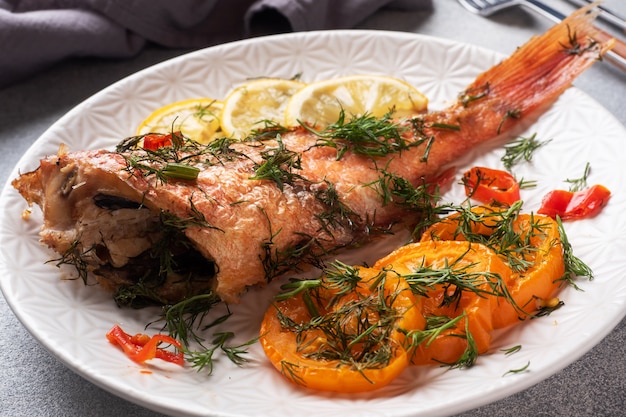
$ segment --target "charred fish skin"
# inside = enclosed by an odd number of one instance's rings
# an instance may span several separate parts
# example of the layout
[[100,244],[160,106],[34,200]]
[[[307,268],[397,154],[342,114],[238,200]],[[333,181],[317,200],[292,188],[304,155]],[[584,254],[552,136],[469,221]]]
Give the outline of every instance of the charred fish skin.
[[[206,262],[186,280],[176,273],[157,274],[156,284],[149,288],[157,302],[174,302],[191,294],[213,291],[225,302],[237,303],[242,292],[296,267],[302,259],[312,263],[329,253],[365,241],[399,223],[416,223],[418,214],[405,193],[429,184],[441,170],[471,149],[508,131],[518,122],[547,107],[612,45],[590,42],[593,15],[585,7],[539,37],[533,38],[504,61],[478,76],[448,109],[401,120],[382,120],[393,125],[397,133],[387,138],[374,131],[364,132],[361,138],[372,137],[396,150],[381,154],[358,146],[356,140],[302,127],[294,128],[274,127],[247,141],[239,142],[226,138],[204,147],[183,140],[155,154],[134,147],[137,138],[124,142],[115,152],[105,150],[66,152],[42,160],[41,167],[14,180],[13,185],[29,203],[41,206],[43,213],[42,241],[61,254],[73,247],[79,259],[89,265],[89,273],[99,274],[102,285],[114,291],[142,282],[140,265],[163,239],[165,229],[175,227],[186,251],[196,251]],[[168,164],[183,164],[198,171],[197,178],[183,180],[164,176]],[[104,225],[121,222],[125,224],[122,234]],[[127,247],[136,249],[130,257]]]

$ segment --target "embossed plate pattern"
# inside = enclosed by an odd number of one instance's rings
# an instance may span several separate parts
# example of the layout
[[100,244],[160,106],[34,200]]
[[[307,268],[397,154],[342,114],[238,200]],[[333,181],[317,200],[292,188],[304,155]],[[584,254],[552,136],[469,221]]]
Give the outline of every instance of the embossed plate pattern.
[[[542,194],[553,188],[565,188],[564,179],[580,177],[586,162],[592,163],[590,182],[603,184],[615,192],[604,212],[595,219],[566,224],[576,254],[588,262],[596,273],[595,281],[579,283],[584,292],[567,288],[560,295],[567,305],[550,316],[511,329],[497,336],[492,353],[480,358],[473,369],[449,371],[439,367],[411,368],[385,390],[362,396],[331,395],[309,392],[286,383],[265,359],[258,344],[250,350],[250,363],[240,369],[221,357],[212,376],[182,368],[154,365],[147,374],[106,341],[104,334],[116,322],[130,332],[139,332],[158,315],[158,310],[131,311],[117,308],[109,295],[94,286],[85,287],[67,271],[45,262],[55,256],[37,242],[41,216],[37,209],[27,222],[20,217],[26,203],[7,183],[0,198],[0,280],[3,293],[18,318],[39,341],[73,370],[108,391],[154,410],[184,416],[300,416],[315,410],[317,416],[432,416],[454,414],[510,395],[544,379],[580,357],[607,334],[626,315],[626,243],[626,218],[619,212],[626,204],[620,181],[626,177],[625,130],[607,111],[574,87],[536,120],[522,129],[519,134],[537,133],[539,138],[553,140],[535,155],[533,163],[516,168],[517,176],[538,181],[538,188],[524,191],[525,210],[537,210]],[[300,73],[305,82],[347,74],[370,73],[398,76],[419,87],[431,100],[431,109],[443,108],[481,71],[496,63],[501,56],[477,47],[419,35],[376,31],[332,31],[282,35],[217,46],[159,64],[118,82],[77,106],[42,135],[23,157],[11,176],[34,168],[42,156],[55,153],[62,142],[72,149],[110,147],[134,132],[135,127],[152,109],[176,100],[199,96],[222,98],[232,86],[251,77],[265,76],[290,77]],[[256,335],[261,316],[276,287],[248,292],[227,323],[241,342]],[[503,149],[491,146],[476,150],[457,166],[459,171],[474,164],[499,167]],[[523,350],[507,358],[499,349],[520,344]],[[461,201],[461,187],[454,187],[445,199]],[[509,370],[529,364],[527,372],[503,375]],[[367,253],[352,254],[356,263]]]

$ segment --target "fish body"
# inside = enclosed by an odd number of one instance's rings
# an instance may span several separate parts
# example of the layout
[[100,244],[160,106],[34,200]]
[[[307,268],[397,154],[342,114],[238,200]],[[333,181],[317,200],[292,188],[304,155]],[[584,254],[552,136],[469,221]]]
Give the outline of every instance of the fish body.
[[[130,146],[120,146],[117,150],[67,151],[43,159],[36,170],[22,175],[12,183],[30,204],[38,204],[43,211],[42,242],[61,255],[61,262],[74,263],[83,275],[92,274],[104,287],[115,292],[122,304],[138,305],[137,300],[171,304],[191,296],[212,291],[224,302],[237,302],[244,289],[265,282],[304,263],[315,263],[326,254],[365,242],[399,224],[410,225],[417,221],[416,207],[408,207],[397,194],[387,195],[385,187],[398,179],[415,188],[432,183],[442,169],[478,145],[501,135],[522,119],[553,102],[579,74],[594,63],[611,45],[590,41],[592,16],[584,8],[541,36],[532,39],[510,57],[478,77],[448,109],[391,122],[397,135],[386,139],[374,131],[364,132],[391,148],[377,155],[371,143],[359,152],[355,141],[328,136],[311,128],[269,128],[262,136],[239,142],[225,140],[205,147],[177,139],[171,148],[153,153]],[[198,176],[192,179],[165,176],[168,167],[173,164],[194,168]]]

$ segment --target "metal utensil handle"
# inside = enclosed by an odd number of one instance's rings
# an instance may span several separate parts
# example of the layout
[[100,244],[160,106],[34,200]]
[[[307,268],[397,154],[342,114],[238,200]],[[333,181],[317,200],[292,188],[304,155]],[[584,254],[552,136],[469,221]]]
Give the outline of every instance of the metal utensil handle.
[[[595,6],[602,12],[598,17],[626,32],[626,18],[622,17],[616,13],[600,5]],[[594,0],[566,0],[570,3],[580,7],[585,6],[594,2]]]
[[[520,4],[522,4],[530,8],[557,23],[565,19],[565,15],[541,2],[536,0],[526,0]],[[615,44],[612,50],[608,51],[604,56],[605,59],[624,70],[626,70],[626,43],[618,39],[615,39]],[[615,36],[596,28],[596,40],[600,42],[615,38]]]

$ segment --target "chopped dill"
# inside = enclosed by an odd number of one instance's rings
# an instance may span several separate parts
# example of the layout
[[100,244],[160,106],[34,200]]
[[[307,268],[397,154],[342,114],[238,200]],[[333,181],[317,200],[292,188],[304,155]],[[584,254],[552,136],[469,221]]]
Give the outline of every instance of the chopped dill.
[[570,184],[569,191],[574,192],[580,191],[588,187],[587,180],[591,170],[590,162],[587,162],[585,166],[583,174],[580,178],[571,179],[567,179],[564,181]]
[[503,126],[507,119],[518,119],[522,116],[521,111],[520,109],[514,109],[512,110],[507,110],[503,117],[502,118],[498,126],[496,133],[500,134]]
[[316,146],[327,146],[337,149],[337,160],[341,159],[348,150],[355,154],[373,157],[380,157],[402,152],[417,144],[403,138],[402,133],[406,130],[391,119],[392,112],[385,114],[381,119],[368,114],[360,116],[352,116],[351,120],[346,120],[345,111],[341,109],[338,120],[324,129],[319,131],[305,124],[301,125],[319,138]]
[[249,178],[253,180],[270,180],[275,182],[280,190],[283,191],[285,183],[291,183],[296,179],[303,179],[301,176],[293,172],[293,170],[301,170],[301,164],[300,155],[296,152],[287,149],[279,136],[276,137],[277,144],[277,148],[269,148],[259,153],[264,162],[257,164],[256,162],[254,165],[255,174]]
[[487,96],[490,91],[490,86],[488,82],[486,84],[466,90],[459,94],[458,100],[465,108],[472,102],[478,100]]
[[589,280],[594,280],[594,275],[592,269],[583,261],[574,255],[573,250],[562,223],[561,219],[557,216],[556,220],[559,228],[560,238],[562,245],[565,264],[565,271],[563,276],[560,280],[566,282],[574,287],[575,289],[580,290],[574,281],[576,277],[585,277]]
[[457,323],[465,317],[465,313],[464,313],[454,318],[443,316],[426,316],[427,324],[425,330],[418,330],[416,329],[408,331],[404,329],[400,329],[406,336],[406,347],[408,351],[416,348],[424,342],[426,347],[430,346],[435,339],[444,331],[455,327]]
[[523,161],[530,162],[532,159],[534,152],[539,148],[550,142],[552,139],[541,141],[537,139],[537,133],[533,133],[531,136],[525,137],[520,136],[513,141],[505,145],[504,144],[505,154],[501,159],[506,170],[510,172],[512,167]]
[[530,361],[528,361],[525,365],[521,367],[516,369],[512,369],[506,372],[506,373],[502,375],[505,376],[509,374],[512,374],[521,373],[527,370],[529,370],[528,369],[530,365]]
[[467,251],[455,260],[444,259],[444,264],[435,269],[425,265],[423,260],[422,265],[414,267],[414,271],[402,275],[413,292],[421,296],[428,296],[429,292],[438,287],[443,288],[441,306],[453,306],[457,309],[464,291],[469,291],[480,296],[492,295],[505,298],[513,303],[512,298],[508,292],[506,285],[498,274],[472,270],[475,264],[466,264],[463,259]]
[[[323,277],[318,280],[293,281],[283,286],[287,292],[278,296],[276,300],[283,300],[298,295],[302,297],[311,315],[310,320],[296,322],[277,308],[278,318],[283,328],[296,334],[297,348],[301,355],[310,359],[326,361],[336,361],[362,374],[367,379],[362,371],[386,366],[393,357],[398,346],[389,342],[395,330],[394,324],[400,315],[392,305],[397,294],[385,291],[386,272],[382,271],[366,283],[370,291],[366,292],[355,291],[358,285],[365,285],[356,268],[337,261],[323,270]],[[333,294],[328,298],[320,296],[320,291]],[[320,339],[317,334],[325,335]]]
[[55,266],[59,267],[62,265],[71,265],[76,269],[78,276],[86,286],[88,283],[88,264],[83,257],[96,248],[92,247],[86,250],[82,250],[82,245],[80,241],[80,237],[76,238],[68,248],[62,253],[60,258],[54,259],[47,262],[56,262]]
[[521,351],[522,347],[521,345],[516,345],[509,348],[504,348],[500,350],[503,351],[505,355],[510,355],[518,352]]
[[594,50],[598,44],[595,40],[589,38],[589,44],[585,46],[582,45],[579,40],[576,31],[572,32],[570,27],[568,25],[568,40],[569,44],[561,44],[567,54],[574,55],[581,55],[588,51]]

